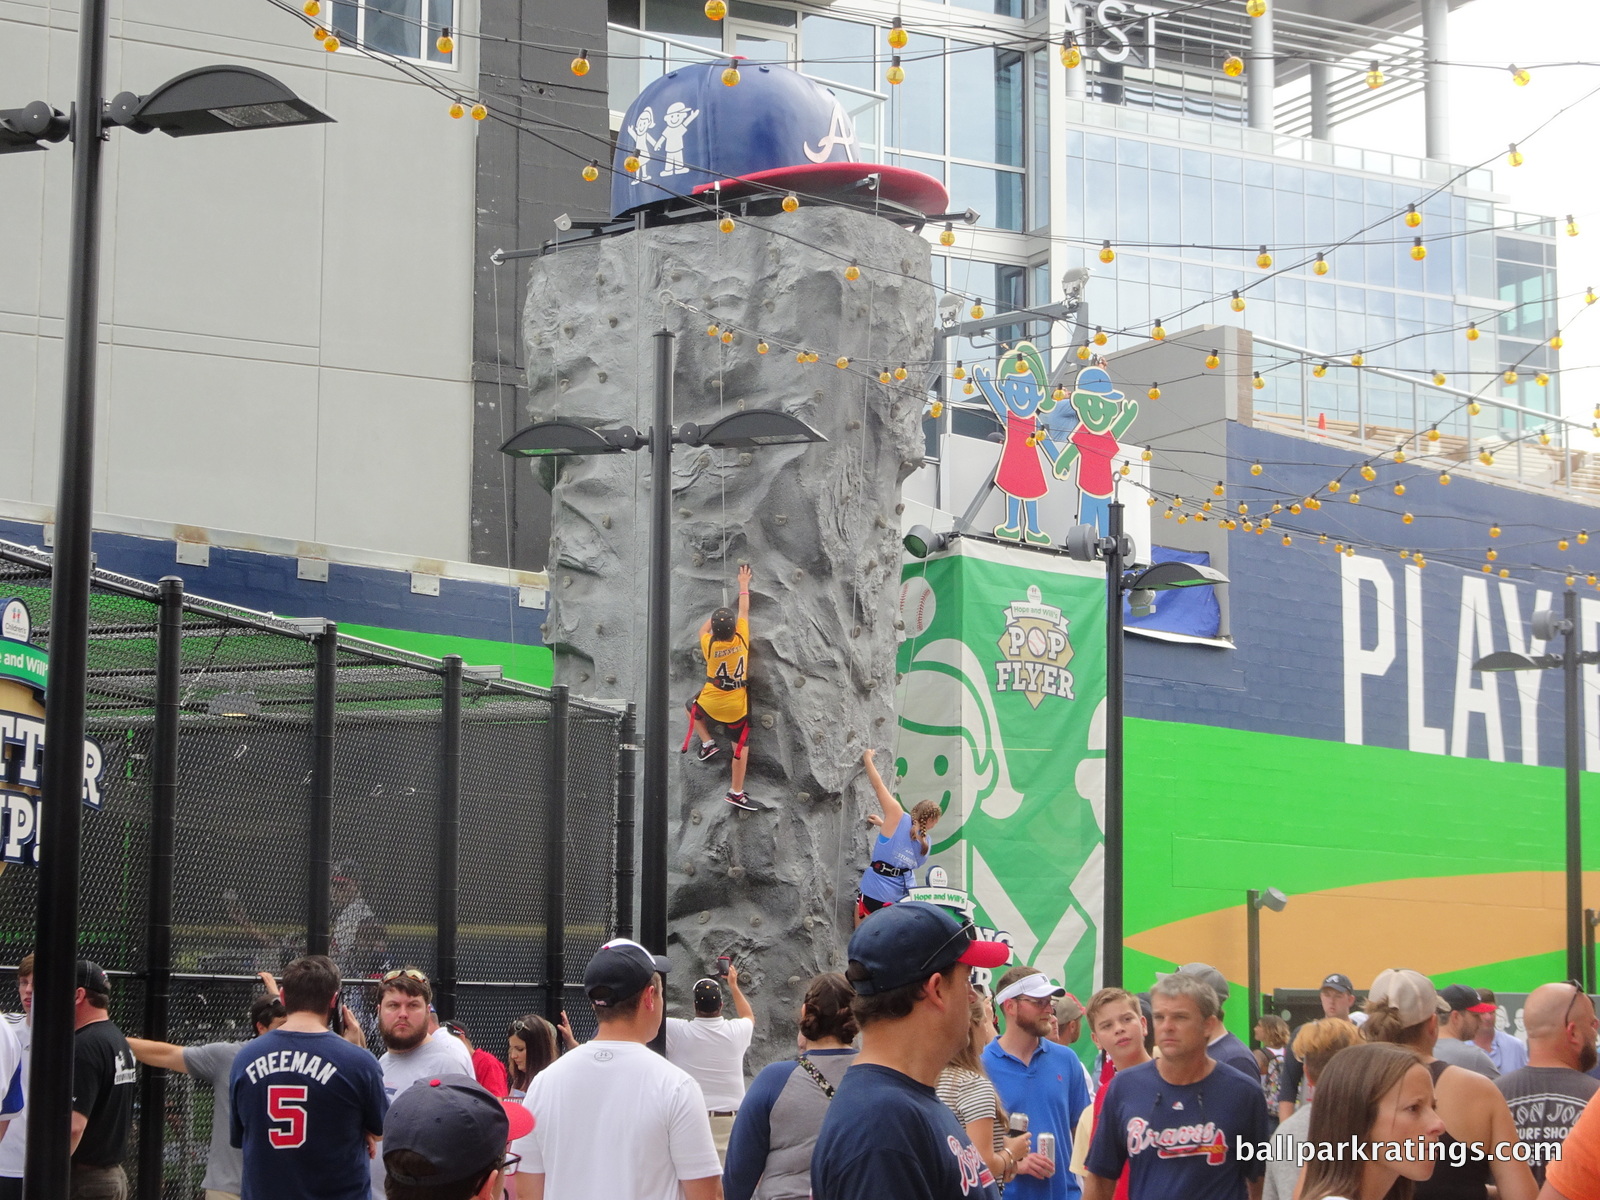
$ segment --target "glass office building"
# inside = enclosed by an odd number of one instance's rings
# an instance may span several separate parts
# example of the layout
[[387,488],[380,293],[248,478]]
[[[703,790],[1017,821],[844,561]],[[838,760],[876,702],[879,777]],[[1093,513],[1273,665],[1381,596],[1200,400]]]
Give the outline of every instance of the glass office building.
[[[1274,0],[1267,16],[1252,21],[1239,0],[1209,6],[997,0],[942,4],[908,0],[898,10],[911,37],[899,54],[906,80],[889,86],[888,12],[883,6],[843,0],[820,12],[733,0],[722,23],[707,21],[700,0],[613,0],[613,39],[613,100],[617,118],[644,81],[675,64],[721,53],[789,63],[836,87],[856,119],[864,156],[917,168],[946,182],[954,209],[980,212],[979,226],[961,229],[955,252],[935,246],[935,284],[1000,308],[1057,301],[1063,272],[1082,265],[1095,270],[1087,292],[1090,323],[1107,331],[1111,351],[1143,340],[1159,320],[1171,332],[1205,323],[1243,325],[1257,335],[1257,367],[1269,385],[1257,408],[1316,412],[1337,419],[1403,427],[1451,417],[1459,398],[1341,366],[1359,352],[1367,364],[1427,380],[1439,371],[1451,386],[1532,410],[1496,409],[1508,438],[1536,427],[1539,412],[1559,413],[1558,380],[1535,381],[1556,365],[1555,221],[1505,212],[1495,204],[1491,171],[1453,166],[1444,151],[1444,92],[1434,90],[1427,29],[1443,0],[1426,0],[1378,25],[1363,24],[1367,0],[1343,0],[1306,15],[1295,0]],[[1430,158],[1413,158],[1340,145],[1336,121],[1419,91],[1428,102]],[[1366,73],[1381,55],[1384,87],[1367,88]],[[1067,70],[1059,52],[1070,41],[1083,65]],[[1241,79],[1222,68],[1233,53],[1249,64]],[[993,351],[966,343],[951,351],[970,360]],[[1267,271],[1256,265],[1261,246],[1274,256]],[[1419,227],[1405,223],[1408,204],[1423,217]],[[1112,264],[1098,261],[1105,242],[1116,251]],[[1516,365],[1515,384],[1494,378]],[[1411,256],[1419,234],[1427,257]]]

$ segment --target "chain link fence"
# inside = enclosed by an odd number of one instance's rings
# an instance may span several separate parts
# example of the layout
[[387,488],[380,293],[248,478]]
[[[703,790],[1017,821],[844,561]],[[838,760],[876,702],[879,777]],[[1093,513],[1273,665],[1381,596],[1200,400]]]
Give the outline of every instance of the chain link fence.
[[[283,620],[183,595],[180,588],[95,572],[91,608],[86,730],[103,751],[102,809],[84,814],[81,884],[81,953],[103,964],[113,981],[112,1016],[126,1032],[185,1045],[246,1040],[257,971],[275,972],[309,949],[331,954],[346,977],[346,1000],[376,1041],[372,980],[392,966],[418,966],[434,978],[440,1016],[461,1020],[477,1044],[503,1057],[507,1028],[523,1012],[559,1015],[596,946],[631,923],[631,862],[619,868],[618,847],[631,839],[630,713],[498,678],[453,659],[433,660],[342,636],[327,622]],[[212,1110],[212,1090],[180,1076],[144,1070],[128,1167],[139,1197],[200,1197]],[[34,644],[49,649],[50,556],[0,541],[0,598],[20,597],[34,614]],[[0,875],[0,961],[13,967],[33,946],[38,894],[34,867],[10,863]],[[575,1004],[572,1017],[582,1036],[589,1006]],[[619,786],[624,794],[623,837],[618,836]]]

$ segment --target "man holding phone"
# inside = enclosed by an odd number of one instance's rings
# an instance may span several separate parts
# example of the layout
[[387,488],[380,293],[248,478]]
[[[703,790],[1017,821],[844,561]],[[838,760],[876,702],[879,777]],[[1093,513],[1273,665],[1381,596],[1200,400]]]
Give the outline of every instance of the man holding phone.
[[723,1016],[723,995],[718,979],[704,978],[696,982],[693,989],[694,1019],[669,1018],[666,1023],[666,1054],[669,1061],[683,1069],[700,1084],[709,1112],[714,1142],[724,1164],[735,1116],[745,1094],[744,1059],[752,1041],[754,1030],[754,1011],[738,984],[739,975],[729,956],[718,958],[719,974],[725,975],[737,1015],[733,1020]]

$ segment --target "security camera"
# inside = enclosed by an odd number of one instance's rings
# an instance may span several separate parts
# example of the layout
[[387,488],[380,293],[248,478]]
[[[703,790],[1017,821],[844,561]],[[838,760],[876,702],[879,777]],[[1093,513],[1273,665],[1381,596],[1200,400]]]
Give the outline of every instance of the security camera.
[[947,292],[941,298],[938,304],[938,313],[941,324],[946,327],[954,325],[960,312],[962,301],[960,297],[952,293]]
[[1288,902],[1288,898],[1281,890],[1274,888],[1268,888],[1260,895],[1259,902],[1261,906],[1276,912],[1280,912],[1284,910]]
[[1081,299],[1087,283],[1092,276],[1093,272],[1091,268],[1085,266],[1070,269],[1064,272],[1061,281],[1064,301],[1069,304],[1073,303]]
[[1151,615],[1156,611],[1155,592],[1151,589],[1135,589],[1129,592],[1129,610],[1131,615],[1136,618],[1143,618]]
[[557,229],[562,232],[570,231],[572,227],[572,219],[568,213],[563,213],[554,218],[554,223]]

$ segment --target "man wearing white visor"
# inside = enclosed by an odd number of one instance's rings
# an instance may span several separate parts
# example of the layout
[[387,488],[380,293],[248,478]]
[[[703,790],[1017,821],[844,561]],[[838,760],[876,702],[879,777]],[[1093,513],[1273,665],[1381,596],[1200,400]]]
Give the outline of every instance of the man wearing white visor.
[[[1005,1190],[1009,1200],[1075,1200],[1081,1194],[1077,1177],[1067,1167],[1072,1155],[1073,1131],[1091,1100],[1080,1061],[1072,1051],[1049,1040],[1055,1026],[1053,1001],[1066,994],[1035,967],[1017,966],[1000,977],[995,1001],[1005,1017],[1005,1033],[985,1048],[981,1059],[1007,1113],[1027,1113],[1033,1151],[1018,1163],[1016,1175]],[[1039,1134],[1051,1134],[1055,1140],[1054,1161],[1039,1153]]]

